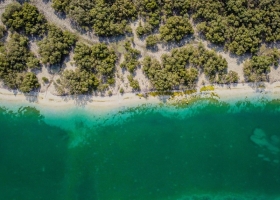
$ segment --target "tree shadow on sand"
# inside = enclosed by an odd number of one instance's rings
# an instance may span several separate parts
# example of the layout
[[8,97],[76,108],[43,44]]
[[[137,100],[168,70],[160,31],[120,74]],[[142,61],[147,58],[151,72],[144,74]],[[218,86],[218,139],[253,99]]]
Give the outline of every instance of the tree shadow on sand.
[[147,47],[145,48],[153,53],[155,53],[159,51],[158,44],[155,45],[150,47]]
[[250,53],[246,53],[242,55],[236,55],[236,54],[229,51],[225,49],[224,45],[222,44],[220,44],[208,43],[207,46],[209,48],[216,51],[218,53],[226,53],[226,54],[228,53],[230,58],[232,58],[236,59],[238,65],[241,65],[245,61],[251,58],[252,56],[252,54]]
[[80,107],[84,107],[89,103],[93,102],[92,97],[94,96],[90,94],[86,94],[88,95],[69,95],[61,96],[61,98],[62,98],[64,102],[74,101],[74,103],[75,105]]
[[30,103],[34,103],[38,102],[39,90],[37,91],[32,91],[28,93],[24,93],[25,99]]
[[167,51],[170,51],[175,48],[179,48],[185,46],[186,44],[190,44],[194,42],[195,41],[195,37],[192,35],[188,36],[185,36],[182,40],[178,42],[174,41],[170,42],[162,42],[160,43],[161,47]]
[[111,36],[107,37],[99,36],[99,42],[108,44],[110,43],[119,42],[125,40],[126,40],[127,36],[126,38],[126,35],[120,35],[118,36]]

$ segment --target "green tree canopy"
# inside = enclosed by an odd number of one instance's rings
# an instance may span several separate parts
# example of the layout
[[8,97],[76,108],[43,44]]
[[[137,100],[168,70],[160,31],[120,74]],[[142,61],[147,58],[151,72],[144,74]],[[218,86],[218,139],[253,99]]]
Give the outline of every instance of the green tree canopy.
[[253,56],[251,60],[246,61],[244,64],[244,68],[243,68],[245,79],[250,82],[268,81],[267,73],[271,72],[270,71],[270,68],[272,65],[274,61],[273,61],[272,57],[266,55],[262,55],[260,56]]
[[95,76],[99,78],[100,82],[100,83],[104,83],[104,85],[99,84],[99,89],[103,91],[103,90],[108,88],[108,84],[111,85],[115,83],[114,74],[115,70],[115,66],[117,59],[117,57],[115,53],[112,49],[107,47],[106,44],[102,43],[95,44],[90,47],[82,43],[78,43],[75,48],[74,53],[74,59],[76,63],[76,64],[80,70],[86,71],[91,74],[95,74]]
[[151,35],[147,37],[146,40],[146,47],[152,47],[156,46],[156,45],[158,41],[158,37],[155,35]]
[[50,25],[48,29],[48,34],[43,40],[38,42],[39,50],[39,52],[42,58],[42,62],[46,64],[56,64],[60,63],[63,59],[65,55],[69,54],[69,52],[76,41],[76,36],[71,33],[67,31],[63,31],[59,28],[55,27],[54,25]]
[[67,13],[70,18],[80,26],[86,29],[92,27],[96,34],[101,36],[105,36],[120,35],[124,34],[128,31],[127,26],[128,21],[136,18],[137,14],[135,5],[133,1],[129,0],[115,0],[111,1],[101,0],[82,0],[84,1],[76,0],[53,0],[52,5],[54,9],[58,11]]
[[130,85],[134,91],[139,91],[140,90],[140,86],[138,80],[135,80],[132,75],[128,75],[127,78],[129,82]]
[[140,55],[140,51],[131,47],[131,44],[128,40],[124,45],[126,52],[124,55],[124,60],[121,64],[120,66],[123,68],[125,68],[131,73],[133,73],[140,64],[138,60],[138,58]]
[[2,16],[2,20],[3,22],[7,27],[17,31],[22,31],[27,34],[30,35],[42,35],[45,33],[46,29],[46,20],[43,14],[39,13],[38,9],[34,6],[28,3],[24,3],[23,6],[16,2],[17,3],[12,3],[7,6]]
[[160,22],[161,6],[160,8],[161,2],[160,0],[149,0],[151,1],[143,0],[139,0],[137,1],[136,2],[137,8],[141,17],[145,19],[146,23],[144,27],[145,27],[146,32],[150,32],[151,31],[155,28],[159,26]]
[[160,32],[161,39],[168,42],[169,41],[179,41],[183,39],[183,37],[189,34],[193,34],[194,32],[194,31],[191,25],[187,19],[180,16],[174,16],[169,18],[168,18],[165,25],[161,26],[159,30]]
[[74,59],[78,67],[82,68],[81,69],[89,71],[98,73],[102,75],[109,76],[113,76],[113,74],[115,70],[115,64],[117,60],[117,57],[114,51],[106,46],[107,45],[103,43],[99,43],[92,46],[91,47],[81,43],[78,43],[74,51],[75,55],[74,54]]
[[127,0],[117,0],[111,3],[100,0],[98,0],[95,6],[91,9],[90,14],[92,18],[93,28],[96,34],[99,35],[104,36],[121,35],[125,33],[127,29],[126,28],[128,20],[132,19],[132,18],[136,17],[136,9],[134,5],[131,1]]
[[145,57],[142,63],[143,70],[146,75],[151,82],[154,88],[159,91],[166,91],[170,90],[175,89],[181,86],[184,86],[188,88],[194,88],[200,71],[205,73],[210,82],[215,82],[224,83],[225,76],[229,81],[234,82],[238,81],[238,77],[236,72],[231,72],[227,73],[227,64],[226,60],[213,51],[210,51],[200,44],[201,45],[195,46],[189,45],[185,47],[181,48],[173,49],[170,54],[162,55],[162,64],[157,60],[150,57]]
[[204,22],[200,23],[198,26],[198,30],[203,33],[206,37],[206,39],[214,43],[220,44],[218,43],[223,43],[227,40],[228,34],[228,26],[227,21],[223,18],[219,16],[216,16],[218,17],[208,23]]
[[68,94],[75,95],[84,94],[88,94],[95,90],[99,84],[97,77],[93,74],[84,70],[78,69],[74,70],[76,71],[70,70],[66,70],[62,73],[61,78],[60,85],[56,84],[55,84],[57,91],[61,94]]
[[200,23],[198,27],[200,32],[204,34],[208,40],[214,43],[226,44],[226,48],[230,51],[238,55],[241,55],[247,52],[255,54],[258,50],[261,42],[271,42],[280,40],[280,1],[262,0],[258,1],[244,0],[229,0],[225,1],[219,0],[210,0],[206,1],[196,0],[192,0],[189,10],[191,10],[194,20]]
[[38,79],[35,74],[31,72],[28,72],[23,75],[19,75],[18,79],[20,80],[19,90],[25,93],[28,93],[34,90],[39,88],[40,86],[39,81],[38,83]]
[[4,26],[0,25],[0,38],[1,40],[4,36],[6,32],[6,28]]
[[[0,78],[5,82],[3,83],[12,89],[18,89],[20,86],[20,81],[17,81],[18,75],[27,71],[28,67],[32,68],[35,67],[39,67],[39,63],[36,61],[38,61],[34,55],[30,51],[28,47],[28,40],[26,37],[22,36],[17,33],[15,33],[11,35],[11,36],[5,47],[5,52],[1,53],[0,56]],[[33,63],[32,67],[30,64],[31,60]]]

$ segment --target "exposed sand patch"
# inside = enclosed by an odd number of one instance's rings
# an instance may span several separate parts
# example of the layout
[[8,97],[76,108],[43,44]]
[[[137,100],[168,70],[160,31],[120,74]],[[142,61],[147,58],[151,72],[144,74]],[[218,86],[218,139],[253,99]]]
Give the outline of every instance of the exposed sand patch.
[[[43,92],[26,95],[23,95],[22,93],[0,88],[0,102],[12,102],[29,105],[36,104],[53,108],[66,108],[70,106],[78,106],[87,107],[93,109],[100,109],[109,110],[114,108],[125,107],[132,107],[141,105],[146,104],[154,104],[163,103],[162,98],[168,101],[168,97],[165,98],[161,97],[153,97],[151,96],[146,99],[139,97],[133,93],[127,93],[123,95],[117,94],[110,97],[106,96],[88,96],[90,95],[82,96],[84,95],[76,96],[58,96],[54,95],[50,92]],[[206,92],[210,94],[214,92],[219,98],[222,101],[238,99],[243,99],[251,97],[267,97],[271,99],[280,99],[280,82],[276,82],[272,84],[265,83],[265,88],[260,89],[254,88],[248,84],[238,84],[234,87],[229,88],[227,87],[216,85],[214,91]],[[202,93],[198,92],[197,95],[204,94],[206,93],[204,92]],[[184,96],[188,98],[188,95]]]
[[269,74],[269,82],[272,83],[279,81],[280,81],[280,67],[278,66],[277,68],[273,67],[271,67],[271,72]]

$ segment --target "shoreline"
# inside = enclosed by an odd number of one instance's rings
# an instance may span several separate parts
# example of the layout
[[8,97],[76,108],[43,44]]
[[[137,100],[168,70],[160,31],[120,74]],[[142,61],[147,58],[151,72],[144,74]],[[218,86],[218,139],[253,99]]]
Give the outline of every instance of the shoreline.
[[[0,88],[0,103],[8,104],[13,103],[22,105],[33,106],[40,106],[53,109],[60,108],[58,109],[77,108],[84,108],[98,110],[108,110],[121,108],[125,107],[129,108],[130,107],[140,106],[146,104],[157,104],[169,102],[170,96],[154,96],[156,97],[150,95],[146,98],[137,96],[136,93],[126,93],[122,95],[121,94],[110,96],[106,96],[80,95],[75,97],[70,95],[66,96],[57,96],[50,93],[51,92],[38,93],[38,95],[25,95],[19,92],[15,93],[9,89]],[[240,83],[230,87],[227,85],[214,85],[214,90],[204,92],[200,92],[200,88],[197,88],[195,95],[214,94],[222,101],[230,101],[236,99],[245,99],[251,97],[266,97],[269,99],[275,99],[280,98],[280,82],[268,83],[264,83],[265,87],[255,88],[252,84],[248,83]],[[191,98],[192,94],[190,95],[176,96],[171,101],[179,101],[183,99]]]

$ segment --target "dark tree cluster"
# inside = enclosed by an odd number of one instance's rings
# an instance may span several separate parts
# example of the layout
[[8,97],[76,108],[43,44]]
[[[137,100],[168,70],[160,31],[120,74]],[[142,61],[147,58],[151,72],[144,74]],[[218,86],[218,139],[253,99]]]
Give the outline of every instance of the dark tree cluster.
[[[175,18],[181,16],[180,17],[184,16],[184,20],[179,20],[183,26],[186,26],[186,21],[188,21],[188,17],[186,15],[190,7],[190,3],[189,0],[153,0],[149,1],[145,0],[138,0],[137,3],[137,8],[139,15],[144,21],[144,24],[140,23],[140,24],[137,28],[136,32],[138,36],[143,36],[141,35],[149,34],[153,31],[160,26],[162,19],[167,19],[171,17],[175,17],[172,21],[174,22],[174,20],[179,19]],[[177,28],[180,29],[182,28]]]
[[165,16],[169,17],[174,15],[174,13],[178,15],[182,16],[188,13],[189,9],[190,9],[190,5],[191,1],[181,0],[163,0],[162,3],[163,3],[162,8],[162,14]]
[[89,14],[90,10],[94,7],[95,1],[89,0],[77,1],[79,0],[52,0],[52,6],[56,11],[61,12],[67,13],[69,17],[71,19],[82,27],[90,26],[92,18],[91,17]]
[[99,43],[92,46],[91,47],[81,43],[78,43],[74,51],[74,59],[76,63],[76,64],[81,70],[85,70],[89,72],[93,72],[99,76],[104,76],[107,80],[112,79],[114,78],[115,66],[117,59],[117,57],[114,51],[106,46],[107,45],[103,43]]
[[267,81],[267,73],[270,72],[270,68],[272,64],[272,60],[267,56],[253,56],[251,60],[244,63],[244,67],[243,69],[246,80],[250,82]]
[[[40,56],[43,63],[52,65],[61,63],[63,59],[70,51],[76,41],[76,37],[69,32],[61,30],[53,25],[48,25],[44,15],[40,13],[36,7],[28,3],[18,4],[20,3],[11,3],[6,8],[2,16],[2,21],[9,29],[13,33],[10,38],[1,51],[3,51],[0,56],[0,77],[7,86],[12,89],[18,89],[25,93],[29,92],[40,87],[40,85],[36,76],[33,72],[27,72],[28,69],[40,68],[40,61],[29,51],[29,42],[27,38],[18,33],[34,36],[45,36],[42,40],[38,42]],[[1,27],[1,37],[3,37],[5,33],[5,29]]]
[[153,87],[158,91],[162,92],[171,90],[174,85],[173,86],[172,79],[172,73],[163,68],[158,60],[148,56],[146,57],[145,57],[142,63],[143,69],[144,72],[150,81]]
[[[140,36],[151,33],[153,31],[160,26],[162,19],[173,17],[183,16],[184,18],[182,24],[186,24],[184,20],[189,20],[187,19],[189,18],[183,15],[187,14],[189,7],[190,9],[190,4],[188,0],[156,0],[148,1],[144,0],[135,1],[137,2],[137,8],[139,15],[144,21],[144,23],[139,25],[136,30],[137,35]],[[176,15],[178,16],[173,16]]]
[[140,86],[138,80],[134,79],[132,75],[128,75],[127,78],[129,82],[130,85],[134,91],[139,91],[140,90]]
[[115,64],[117,60],[117,57],[114,51],[110,49],[103,43],[96,44],[90,47],[82,43],[78,43],[74,51],[74,59],[77,66],[78,67],[75,71],[71,70],[66,70],[62,73],[60,81],[55,85],[58,93],[63,94],[69,94],[73,95],[84,94],[88,94],[97,89],[104,90],[111,84],[115,83],[114,75],[115,69]]
[[[42,62],[46,64],[56,64],[60,63],[65,55],[67,55],[76,41],[76,37],[68,31],[63,31],[53,25],[48,25],[46,20],[43,14],[39,12],[37,8],[29,3],[23,3],[22,5],[17,2],[8,5],[5,9],[5,11],[2,15],[2,20],[4,24],[8,27],[10,31],[14,32],[15,31],[29,35],[35,36],[45,36],[42,40],[38,42],[39,52],[42,58]],[[39,65],[39,61],[34,59],[28,59],[27,66],[31,68],[35,68]]]
[[[199,71],[203,71],[208,78],[210,82],[215,83],[213,82],[221,83],[227,77],[228,79],[232,77],[237,72],[231,72],[227,75],[227,63],[225,59],[218,55],[213,51],[206,50],[202,45],[195,47],[190,45],[183,48],[173,49],[170,55],[162,55],[162,66],[157,60],[150,57],[145,57],[142,63],[144,72],[150,80],[155,89],[159,91],[165,91],[174,89],[180,87],[180,86],[192,88],[195,86],[196,81],[198,77]],[[231,82],[235,82],[235,79],[230,81]]]
[[251,58],[253,59],[247,60],[244,64],[244,69],[243,67],[244,74],[246,81],[253,82],[268,81],[268,74],[270,71],[271,66],[278,66],[280,57],[280,53],[277,49],[273,49],[264,54],[260,55],[256,55]]
[[28,3],[25,3],[22,5],[16,2],[10,4],[6,7],[5,11],[2,16],[2,20],[5,25],[12,30],[19,31],[21,31],[28,35],[37,35],[42,36],[45,32],[47,27],[46,22],[46,20],[43,14],[39,13],[38,9],[34,6]]
[[140,55],[140,51],[131,47],[131,44],[128,40],[124,45],[126,52],[124,55],[124,61],[120,64],[121,68],[125,68],[131,73],[133,73],[140,64],[138,60],[138,59]]
[[227,84],[238,83],[239,79],[238,73],[234,71],[230,70],[228,73],[221,76],[220,77],[219,83],[223,84]]
[[[136,0],[52,0],[52,6],[56,11],[66,13],[70,19],[84,29],[92,28],[97,35],[104,36],[122,35],[133,31],[128,23],[139,17],[140,23],[136,30],[138,36],[148,35],[146,39],[146,47],[155,47],[159,40],[167,42],[180,42],[185,36],[193,34],[194,30],[189,20],[190,18],[197,25],[197,29],[210,42],[222,45],[228,50],[238,55],[246,53],[252,53],[252,59],[246,61],[243,68],[245,80],[250,82],[267,81],[271,66],[278,66],[280,54],[277,48],[262,52],[259,45],[264,42],[276,42],[280,40],[280,0],[274,0]],[[29,92],[40,87],[36,74],[27,71],[40,67],[40,62],[30,50],[27,37],[43,38],[38,43],[41,62],[50,65],[61,64],[75,45],[74,59],[77,66],[77,70],[66,70],[61,74],[61,78],[55,83],[59,94],[88,94],[95,90],[104,91],[111,85],[115,84],[115,68],[117,57],[114,51],[105,44],[101,43],[90,46],[80,43],[75,46],[78,38],[69,32],[48,24],[43,14],[40,13],[36,7],[29,3],[12,3],[6,7],[1,19],[6,27],[0,25],[0,36],[1,40],[0,47],[0,78],[6,86],[12,89],[18,89],[23,92]],[[195,87],[199,74],[203,72],[211,83],[221,83],[226,84],[237,83],[239,79],[238,74],[233,71],[228,71],[226,60],[213,51],[209,51],[202,45],[188,45],[181,48],[173,49],[169,54],[163,55],[160,61],[146,56],[141,64],[138,60],[142,53],[133,47],[130,41],[124,44],[125,51],[124,60],[120,65],[132,74],[127,76],[130,85],[135,91],[140,90],[139,82],[132,76],[136,69],[142,64],[144,72],[157,91],[167,91],[180,88],[191,88]],[[4,35],[9,36],[6,43]],[[11,32],[6,35],[6,29]]]
[[28,72],[24,74],[19,74],[17,78],[19,84],[19,88],[18,89],[24,93],[27,93],[39,88],[40,86],[38,79],[35,74],[31,72]]
[[1,25],[0,26],[0,52],[5,52],[5,48],[4,45],[5,41],[5,37],[4,37],[7,33],[7,31],[5,27]]
[[195,33],[192,27],[192,26],[188,20],[189,19],[179,16],[173,16],[169,18],[168,18],[165,24],[161,26],[159,30],[161,39],[167,42],[172,41],[176,41],[178,42],[183,39],[184,36]]
[[161,4],[160,0],[149,0],[151,1],[144,0],[135,1],[137,2],[137,10],[138,10],[140,15],[144,20],[144,25],[140,24],[140,26],[138,26],[136,31],[138,36],[141,36],[145,34],[150,33],[156,28],[160,25],[161,19]]
[[149,35],[146,39],[146,46],[147,48],[151,48],[155,47],[159,39],[158,38],[156,35]]
[[224,1],[220,0],[186,0],[190,2],[190,10],[195,20],[200,23],[198,27],[208,40],[214,43],[225,44],[226,48],[237,55],[241,55],[247,52],[254,53],[258,51],[261,42],[272,42],[280,40],[280,1],[264,0],[255,1],[249,0],[228,0]]
[[58,11],[67,13],[70,18],[74,21],[80,26],[84,28],[92,27],[97,35],[104,36],[121,35],[131,31],[127,24],[129,20],[135,19],[137,15],[135,4],[132,0],[82,0],[84,1],[76,0],[53,0],[53,8]]
[[167,41],[178,41],[184,36],[193,32],[192,28],[188,21],[190,16],[198,25],[198,30],[210,41],[214,43],[225,45],[226,49],[240,56],[246,52],[255,54],[258,50],[261,42],[272,42],[280,40],[280,1],[276,0],[260,0],[256,1],[248,0],[148,0],[85,0],[81,1],[77,0],[53,0],[53,6],[56,10],[66,12],[75,21],[82,26],[91,26],[98,35],[109,36],[123,34],[130,30],[127,26],[127,22],[139,16],[141,21],[136,31],[137,35],[140,36],[151,33],[156,29],[160,27],[162,38]]
[[[56,11],[61,12],[67,12],[68,14],[70,5],[71,0],[52,0],[52,6]],[[89,1],[85,1],[83,2],[90,3],[90,1]]]
[[[227,69],[227,61],[219,55],[214,51],[210,50],[206,50],[204,46],[200,44],[196,47],[190,45],[184,48],[172,50],[170,57],[166,55],[162,57],[163,63],[165,66],[175,72],[175,71],[179,72],[178,75],[179,73],[184,71],[186,65],[190,65],[194,67],[203,71],[208,78],[210,82],[218,82],[218,77],[221,75],[225,74]],[[178,85],[179,82],[180,84],[180,79],[175,79]]]
[[6,28],[4,26],[0,25],[0,40],[2,40],[6,33]]
[[67,31],[63,31],[59,28],[58,28],[53,25],[49,25],[48,28],[48,33],[46,37],[42,40],[38,42],[39,50],[39,52],[42,58],[42,62],[45,64],[50,64],[50,65],[62,63],[64,56],[68,55],[72,47],[75,43],[77,39],[76,36],[71,33]]
[[95,90],[99,84],[99,80],[98,79],[94,74],[89,72],[85,70],[78,69],[74,70],[76,71],[70,70],[65,70],[62,74],[61,76],[60,83],[55,83],[56,90],[57,90],[60,95],[68,94],[75,95],[84,94],[88,94]]
[[97,35],[105,36],[120,35],[124,34],[127,32],[131,32],[131,28],[126,24],[128,24],[128,20],[135,19],[136,15],[136,9],[132,1],[130,0],[120,0],[110,1],[98,0],[96,4],[92,9],[90,13],[92,20],[93,28]]
[[40,87],[38,80],[34,73],[30,72],[27,73],[28,68],[39,67],[39,62],[37,58],[31,53],[28,47],[28,40],[27,38],[16,33],[14,33],[9,40],[5,46],[4,51],[0,55],[0,77],[6,86],[12,89],[18,89],[23,92],[29,92]]

